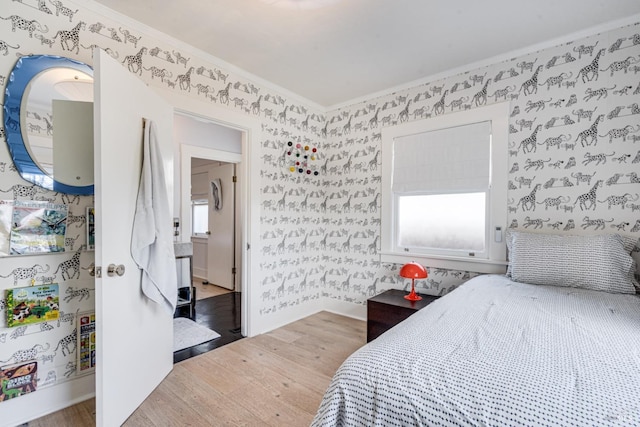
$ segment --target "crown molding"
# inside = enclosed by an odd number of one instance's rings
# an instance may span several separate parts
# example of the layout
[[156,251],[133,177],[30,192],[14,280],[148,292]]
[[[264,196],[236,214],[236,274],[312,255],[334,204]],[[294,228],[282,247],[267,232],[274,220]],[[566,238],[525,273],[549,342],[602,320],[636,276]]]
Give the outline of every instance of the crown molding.
[[467,64],[399,85],[327,107],[327,113],[349,107],[359,103],[368,102],[375,98],[381,97],[436,81],[443,78],[464,73],[508,60],[514,58],[527,55],[538,51],[554,47],[588,37],[593,36],[627,26],[640,24],[640,14],[636,14],[621,19],[607,22],[559,37],[542,42],[485,59]]
[[324,114],[395,93],[430,83],[440,79],[464,73],[508,60],[515,57],[525,56],[532,53],[605,32],[640,23],[640,14],[635,14],[621,19],[610,21],[562,36],[505,53],[450,69],[418,79],[336,104],[328,106],[323,106],[300,95],[238,67],[191,45],[101,4],[94,0],[69,0],[70,2],[113,20],[137,29],[151,37],[180,49],[238,76],[253,82],[266,89],[272,90],[294,101],[299,102]]
[[326,113],[327,109],[323,106],[300,95],[276,84],[253,74],[237,66],[227,62],[204,51],[128,16],[107,7],[94,0],[69,0],[70,2],[95,13],[144,33],[148,36],[161,42],[172,46],[184,52],[195,56],[237,76],[241,77],[258,85],[265,89],[272,90],[288,98],[293,101],[299,102],[321,113]]

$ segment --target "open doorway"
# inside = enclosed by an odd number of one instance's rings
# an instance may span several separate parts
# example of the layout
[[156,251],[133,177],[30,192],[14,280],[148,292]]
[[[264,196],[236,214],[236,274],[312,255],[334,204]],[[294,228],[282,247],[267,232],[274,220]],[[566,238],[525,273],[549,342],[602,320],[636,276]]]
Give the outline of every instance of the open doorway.
[[237,237],[238,224],[236,188],[236,164],[192,157],[191,162],[191,185],[192,231],[191,240],[193,244],[193,281],[196,288],[198,300],[235,291],[238,286],[236,278],[238,252]]
[[242,338],[241,329],[242,292],[241,267],[243,262],[241,247],[243,229],[241,220],[242,198],[238,196],[238,170],[242,168],[242,133],[203,119],[177,114],[174,120],[174,134],[181,147],[181,178],[189,177],[189,188],[183,183],[183,189],[190,188],[187,195],[189,204],[188,212],[182,211],[182,241],[190,240],[193,246],[192,269],[190,280],[194,287],[195,308],[191,317],[197,323],[218,333],[220,337],[174,353],[174,363],[224,345]]

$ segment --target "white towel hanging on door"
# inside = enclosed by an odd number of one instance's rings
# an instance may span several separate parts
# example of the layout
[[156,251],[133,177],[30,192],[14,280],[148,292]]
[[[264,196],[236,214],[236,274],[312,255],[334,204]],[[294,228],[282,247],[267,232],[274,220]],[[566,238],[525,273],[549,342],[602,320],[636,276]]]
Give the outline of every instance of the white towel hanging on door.
[[132,257],[142,272],[142,291],[148,298],[161,305],[170,313],[174,313],[177,301],[177,277],[173,241],[172,219],[170,214],[162,156],[159,147],[155,123],[144,118],[144,133],[142,170],[138,193],[132,234],[131,249]]
[[211,187],[213,203],[213,210],[222,210],[222,185],[220,179],[214,179],[211,183]]

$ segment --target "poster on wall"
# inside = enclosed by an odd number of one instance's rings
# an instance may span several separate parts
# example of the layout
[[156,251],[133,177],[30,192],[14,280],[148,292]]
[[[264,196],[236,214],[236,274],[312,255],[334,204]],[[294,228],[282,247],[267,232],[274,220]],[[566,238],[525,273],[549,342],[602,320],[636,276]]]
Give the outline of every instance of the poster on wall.
[[47,321],[57,320],[59,317],[59,288],[58,284],[49,284],[45,285],[10,289],[6,290],[6,301],[7,325],[10,327],[27,325]]
[[0,402],[5,401],[35,391],[37,384],[37,361],[30,361],[32,362],[22,363],[4,367],[0,369]]
[[80,313],[78,316],[79,327],[77,328],[78,338],[78,364],[77,364],[79,373],[87,373],[95,370],[96,362],[96,351],[95,312],[88,312],[86,313]]
[[52,204],[44,202],[14,202],[10,238],[10,255],[21,254],[46,253],[53,252],[61,252],[65,251],[64,241],[68,211],[68,207],[63,204]]
[[86,212],[86,221],[87,227],[86,225],[87,236],[86,241],[87,239],[87,250],[95,250],[95,207],[87,207]]

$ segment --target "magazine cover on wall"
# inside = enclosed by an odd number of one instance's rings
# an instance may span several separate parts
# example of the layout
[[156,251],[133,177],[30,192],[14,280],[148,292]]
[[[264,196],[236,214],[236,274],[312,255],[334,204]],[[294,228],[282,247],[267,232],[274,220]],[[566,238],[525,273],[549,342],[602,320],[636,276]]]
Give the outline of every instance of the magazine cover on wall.
[[31,361],[26,363],[22,363],[0,368],[0,402],[14,398],[35,391],[37,384],[37,361]]
[[79,373],[90,373],[95,370],[96,362],[96,346],[95,323],[95,312],[86,312],[78,314],[78,319],[79,327],[77,328],[78,334],[78,364],[77,364]]
[[4,256],[9,255],[10,237],[12,224],[13,200],[0,200],[0,256]]
[[65,251],[64,244],[68,207],[63,204],[52,204],[44,202],[15,202],[13,207],[10,243],[10,255],[39,253],[60,252]]
[[87,250],[95,250],[95,207],[87,207],[86,212],[86,220],[87,240],[86,238],[87,244]]
[[59,317],[59,288],[58,284],[49,284],[45,285],[10,289],[6,290],[6,302],[7,324],[9,327],[20,326],[47,321],[57,320]]

